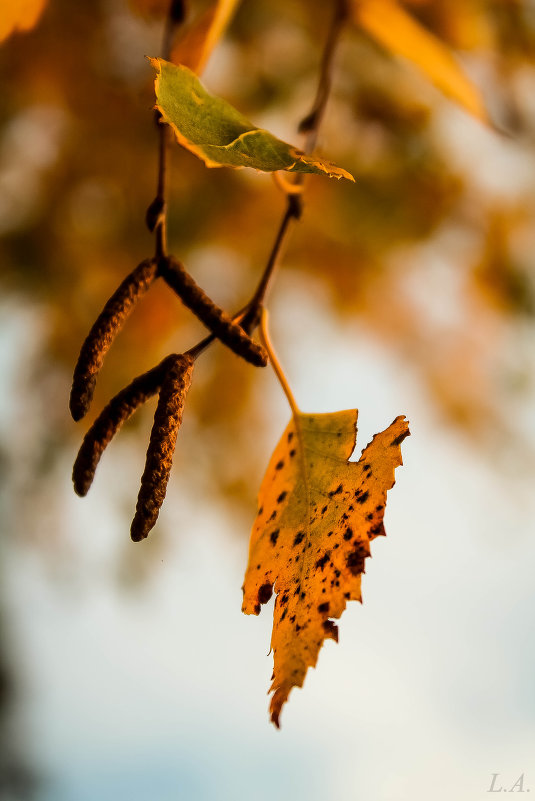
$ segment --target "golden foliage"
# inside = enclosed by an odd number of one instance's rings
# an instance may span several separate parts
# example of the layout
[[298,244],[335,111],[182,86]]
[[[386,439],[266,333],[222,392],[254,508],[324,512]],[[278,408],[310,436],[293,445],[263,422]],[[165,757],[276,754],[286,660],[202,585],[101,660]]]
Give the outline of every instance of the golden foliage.
[[400,444],[409,433],[405,417],[399,417],[384,431],[374,436],[357,463],[348,461],[355,447],[357,410],[350,410],[327,414],[294,414],[272,456],[259,493],[259,511],[252,531],[249,558],[244,585],[243,611],[248,614],[259,614],[261,605],[269,600],[274,587],[276,597],[271,647],[274,654],[273,695],[270,709],[272,721],[278,726],[281,709],[293,687],[302,686],[308,667],[315,666],[320,648],[326,638],[337,640],[338,630],[332,619],[340,617],[349,599],[361,601],[361,577],[366,557],[370,555],[370,541],[384,532],[383,521],[387,491],[394,485],[394,469],[402,463]]
[[487,115],[482,97],[479,91],[462,70],[450,51],[442,42],[423,27],[394,0],[352,0],[351,8],[354,20],[359,25],[390,52],[403,57],[415,64],[440,90],[457,102],[481,121],[487,121]]
[[241,0],[216,0],[213,4],[190,25],[178,39],[172,50],[171,61],[182,64],[198,74],[202,73],[211,54],[217,44],[224,34],[234,15]]
[[37,23],[47,3],[47,0],[3,0],[0,12],[0,43],[13,33],[31,30]]

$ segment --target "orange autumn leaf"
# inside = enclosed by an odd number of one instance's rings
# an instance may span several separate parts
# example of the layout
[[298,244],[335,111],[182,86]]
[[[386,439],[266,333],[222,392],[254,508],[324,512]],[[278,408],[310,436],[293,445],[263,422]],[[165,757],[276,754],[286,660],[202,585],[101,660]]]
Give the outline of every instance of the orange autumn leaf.
[[48,0],[3,0],[1,5],[0,16],[0,42],[4,41],[8,36],[15,32],[19,32],[31,30],[37,23]]
[[351,13],[355,22],[391,53],[404,57],[414,64],[444,93],[481,121],[488,122],[488,116],[480,92],[467,76],[446,45],[421,25],[394,0],[351,0]]
[[201,75],[212,52],[224,34],[234,15],[241,0],[216,0],[213,4],[190,26],[174,45],[170,61],[186,66],[194,72]]
[[340,617],[350,599],[361,601],[361,577],[366,557],[370,555],[370,541],[384,532],[383,521],[387,491],[394,485],[394,469],[402,463],[400,444],[409,433],[407,420],[401,415],[384,431],[376,435],[363,452],[358,462],[348,462],[355,448],[357,409],[327,414],[294,414],[272,456],[259,493],[259,511],[252,531],[248,566],[245,574],[243,610],[246,614],[259,614],[262,604],[269,600],[274,588],[276,596],[271,647],[275,656],[270,713],[272,721],[278,726],[281,709],[293,687],[302,686],[308,667],[315,666],[324,639],[338,639],[338,629],[333,620]]

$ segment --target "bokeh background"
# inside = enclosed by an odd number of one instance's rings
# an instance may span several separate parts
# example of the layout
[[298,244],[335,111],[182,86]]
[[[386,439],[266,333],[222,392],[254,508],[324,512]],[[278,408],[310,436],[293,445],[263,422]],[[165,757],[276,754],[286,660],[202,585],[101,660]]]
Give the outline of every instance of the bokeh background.
[[[412,425],[386,515],[387,540],[376,542],[363,584],[364,604],[343,614],[339,645],[327,642],[303,689],[293,691],[278,733],[267,721],[271,604],[255,619],[239,612],[248,538],[263,469],[290,413],[272,372],[252,369],[217,344],[198,362],[164,509],[148,541],[133,545],[128,534],[153,413],[150,403],[123,429],[105,454],[87,499],[73,496],[70,467],[89,422],[113,394],[168,353],[191,347],[204,331],[165,287],[155,286],[135,311],[107,357],[88,422],[73,424],[66,410],[70,378],[81,342],[109,294],[153,246],[143,215],[155,192],[157,152],[151,69],[144,57],[160,54],[162,2],[105,0],[89,3],[49,0],[35,29],[9,37],[0,47],[0,475],[0,801],[267,800],[406,801],[486,798],[495,773],[498,787],[535,790],[535,590],[535,412],[535,6],[531,0],[412,0],[404,5],[453,49],[484,96],[495,126],[484,127],[442,96],[409,64],[393,58],[353,27],[344,33],[320,145],[324,154],[355,174],[355,184],[309,178],[304,218],[292,238],[270,299],[272,335],[301,407],[314,412],[359,407],[359,447],[401,413]],[[208,169],[176,146],[171,170],[170,247],[207,291],[226,308],[238,309],[251,294],[269,252],[285,200],[268,175]],[[330,4],[305,0],[245,0],[210,61],[203,80],[260,125],[297,144],[296,126],[311,104]],[[208,4],[191,0],[192,19]]]

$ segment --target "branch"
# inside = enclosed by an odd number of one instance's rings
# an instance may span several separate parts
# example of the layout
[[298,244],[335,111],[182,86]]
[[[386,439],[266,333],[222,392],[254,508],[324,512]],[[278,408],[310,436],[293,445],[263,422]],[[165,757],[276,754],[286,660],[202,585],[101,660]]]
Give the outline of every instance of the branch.
[[[303,174],[298,174],[293,182],[282,179],[279,183],[286,195],[286,205],[266,266],[254,292],[241,317],[240,325],[250,335],[260,324],[261,310],[294,222],[301,218],[303,209],[302,196]],[[321,124],[332,87],[332,74],[335,55],[340,36],[348,16],[346,0],[336,0],[334,13],[331,22],[321,60],[316,95],[310,111],[302,120],[298,129],[300,133],[306,133],[304,152],[310,154],[315,148]],[[209,346],[214,338],[208,336],[188,352],[195,358]],[[233,318],[240,317],[240,313]]]
[[[278,181],[286,196],[286,207],[265,268],[256,290],[249,304],[249,308],[241,325],[250,333],[259,325],[261,307],[266,298],[273,276],[292,227],[292,223],[300,219],[303,211],[302,190],[304,175],[299,173],[292,183],[286,180]],[[306,133],[304,152],[308,155],[313,151],[316,145],[320,127],[332,86],[332,75],[335,53],[344,24],[347,18],[346,0],[337,0],[322,56],[316,94],[311,110],[303,119],[298,127],[299,133]]]
[[[146,224],[150,231],[155,233],[155,259],[160,259],[167,256],[167,177],[168,152],[170,141],[170,133],[169,126],[161,121],[161,113],[155,112],[155,121],[159,130],[159,154],[157,188],[157,193],[155,198],[149,206],[146,215]],[[186,5],[184,0],[171,0],[165,23],[162,44],[162,58],[169,60],[171,56],[172,46],[177,28],[184,22],[186,15]]]

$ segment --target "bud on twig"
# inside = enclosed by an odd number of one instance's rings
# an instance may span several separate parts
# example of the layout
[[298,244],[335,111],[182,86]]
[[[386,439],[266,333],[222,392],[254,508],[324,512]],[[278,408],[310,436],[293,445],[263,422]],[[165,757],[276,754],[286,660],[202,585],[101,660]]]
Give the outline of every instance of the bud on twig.
[[166,493],[178,431],[180,427],[187,393],[190,386],[195,359],[187,355],[174,355],[166,360],[167,366],[161,389],[146,457],[145,469],[142,477],[135,515],[131,527],[131,539],[137,541],[145,539],[155,524]]
[[131,417],[138,407],[159,391],[168,365],[168,358],[147,372],[137,377],[110,401],[88,431],[79,450],[73,469],[73,480],[75,492],[82,497],[86,495],[92,483],[97,466],[103,452],[111,440],[124,423]]
[[172,257],[160,261],[159,270],[166,283],[175,291],[182,301],[204,324],[219,339],[235,353],[256,366],[267,366],[268,358],[264,348],[253,340],[225,311],[215,304],[197,284],[185,269],[182,264]]
[[103,310],[95,322],[82,346],[74,372],[70,401],[70,408],[72,416],[76,421],[82,418],[88,411],[93,395],[97,376],[110,345],[138,300],[148,289],[156,276],[156,265],[155,261],[145,260],[127,276],[116,291],[107,302]]

